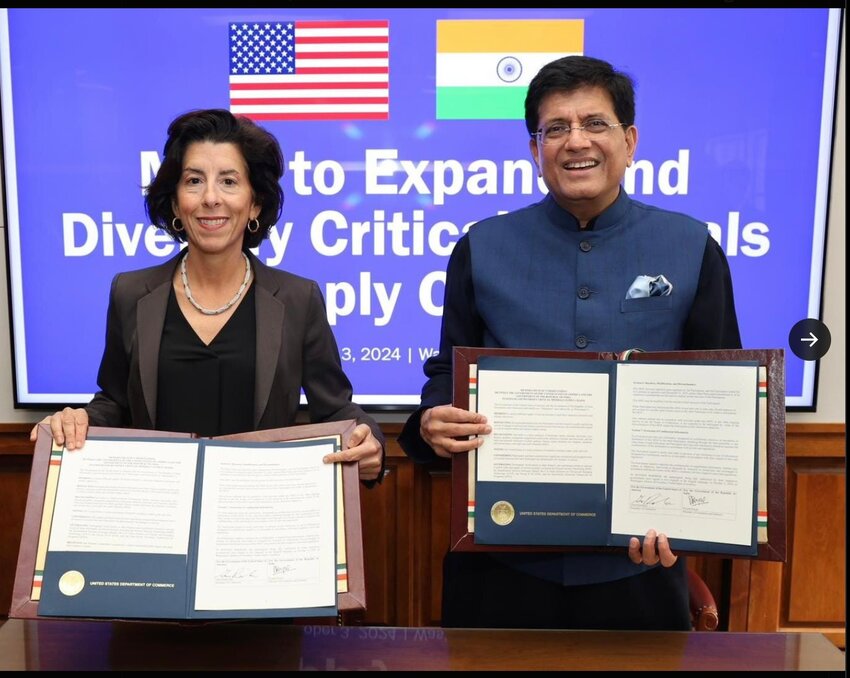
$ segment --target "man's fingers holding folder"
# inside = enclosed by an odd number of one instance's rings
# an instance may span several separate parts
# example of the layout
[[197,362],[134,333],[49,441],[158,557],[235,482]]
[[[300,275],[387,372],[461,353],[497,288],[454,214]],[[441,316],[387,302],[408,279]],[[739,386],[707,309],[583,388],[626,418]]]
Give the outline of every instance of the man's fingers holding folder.
[[432,448],[438,456],[449,458],[453,453],[466,452],[477,448],[482,444],[483,440],[474,436],[489,434],[492,430],[484,416],[477,413],[447,405],[427,409],[423,412],[420,422],[420,432],[422,437]]
[[655,529],[650,529],[644,538],[642,549],[639,539],[635,537],[630,538],[628,553],[631,560],[636,564],[655,565],[660,562],[663,567],[670,567],[675,564],[678,558],[672,551],[666,535],[656,533]]

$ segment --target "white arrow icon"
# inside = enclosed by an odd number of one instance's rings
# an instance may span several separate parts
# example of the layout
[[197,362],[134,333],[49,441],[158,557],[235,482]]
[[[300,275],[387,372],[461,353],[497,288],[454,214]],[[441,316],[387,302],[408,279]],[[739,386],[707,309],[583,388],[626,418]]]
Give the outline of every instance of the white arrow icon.
[[800,340],[803,342],[810,342],[810,347],[813,347],[814,345],[818,340],[818,338],[811,331],[809,337],[802,337]]

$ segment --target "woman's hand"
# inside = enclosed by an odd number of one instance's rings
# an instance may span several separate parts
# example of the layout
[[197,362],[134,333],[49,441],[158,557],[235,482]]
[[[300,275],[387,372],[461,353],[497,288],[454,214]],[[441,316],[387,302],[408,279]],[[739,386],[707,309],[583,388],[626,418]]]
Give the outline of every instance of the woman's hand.
[[30,435],[30,441],[36,442],[39,424],[49,424],[55,444],[64,445],[68,451],[83,447],[87,434],[89,423],[88,414],[84,408],[73,408],[67,407],[62,410],[46,417],[32,428]]
[[361,480],[375,480],[380,472],[382,465],[382,460],[384,452],[380,443],[374,436],[368,424],[359,424],[352,433],[349,439],[347,448],[342,451],[325,456],[323,460],[325,463],[348,462],[357,461],[359,466],[359,476]]

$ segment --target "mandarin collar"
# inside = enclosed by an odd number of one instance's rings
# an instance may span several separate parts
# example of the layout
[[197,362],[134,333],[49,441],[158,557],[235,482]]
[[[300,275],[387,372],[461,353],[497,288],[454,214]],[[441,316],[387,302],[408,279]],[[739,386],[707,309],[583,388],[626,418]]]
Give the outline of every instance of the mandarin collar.
[[612,227],[621,221],[626,214],[631,200],[621,186],[616,200],[600,214],[589,221],[588,226],[584,229],[580,229],[579,222],[572,214],[561,207],[549,193],[544,199],[544,208],[547,215],[554,224],[572,231],[579,232],[598,231]]

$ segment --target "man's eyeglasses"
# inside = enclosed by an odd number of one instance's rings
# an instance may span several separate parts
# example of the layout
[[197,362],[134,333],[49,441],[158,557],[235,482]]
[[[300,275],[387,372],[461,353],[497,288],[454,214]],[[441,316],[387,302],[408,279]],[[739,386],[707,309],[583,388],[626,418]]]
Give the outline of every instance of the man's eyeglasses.
[[554,123],[531,134],[531,136],[537,138],[542,144],[546,145],[564,143],[572,131],[581,131],[585,138],[599,138],[604,136],[609,133],[612,129],[619,127],[628,127],[629,125],[622,123],[612,124],[600,119],[591,119],[582,125],[571,127],[562,123]]

